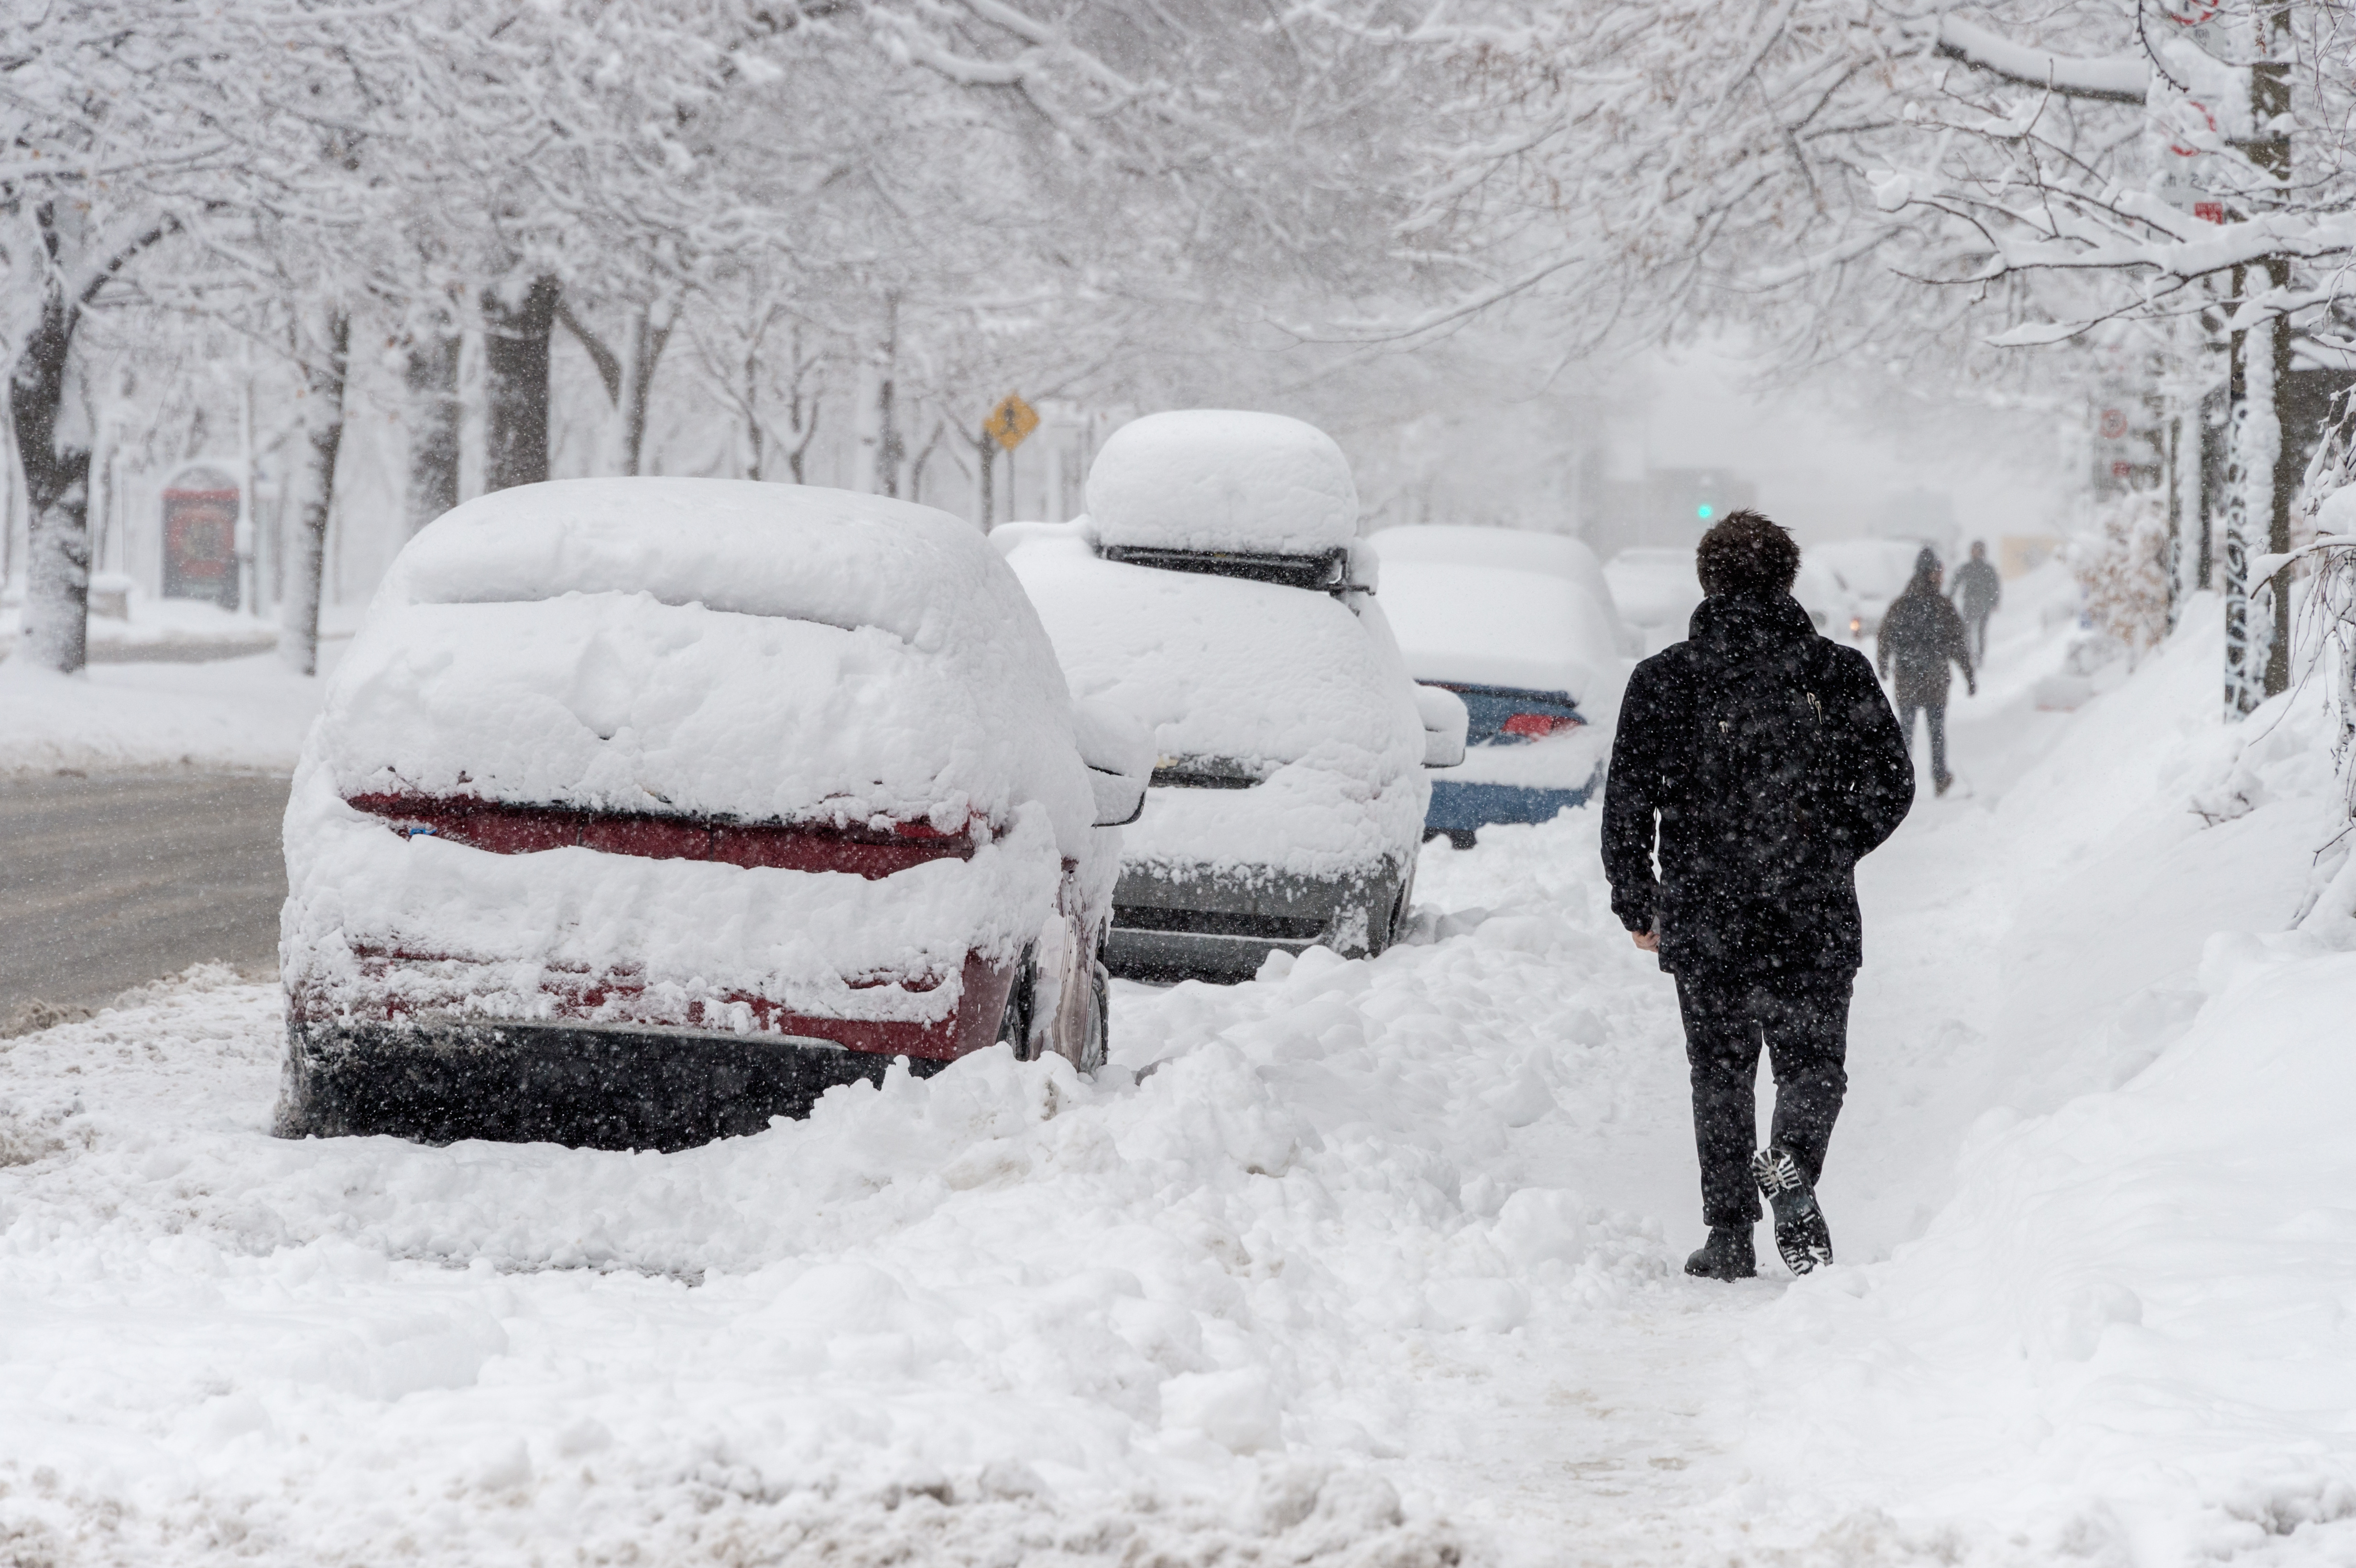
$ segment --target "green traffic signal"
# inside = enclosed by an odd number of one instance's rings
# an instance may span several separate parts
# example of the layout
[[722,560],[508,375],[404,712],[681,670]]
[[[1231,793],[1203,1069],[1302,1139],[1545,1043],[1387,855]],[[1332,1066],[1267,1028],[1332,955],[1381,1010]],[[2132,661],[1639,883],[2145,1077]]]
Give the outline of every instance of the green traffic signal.
[[1707,521],[1712,517],[1714,510],[1712,506],[1707,503],[1699,505],[1697,508],[1697,518]]

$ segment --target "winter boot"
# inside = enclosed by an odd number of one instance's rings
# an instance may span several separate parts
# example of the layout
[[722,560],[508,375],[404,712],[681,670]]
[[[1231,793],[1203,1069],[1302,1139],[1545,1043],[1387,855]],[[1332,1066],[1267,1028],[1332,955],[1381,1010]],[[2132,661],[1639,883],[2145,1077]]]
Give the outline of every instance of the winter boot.
[[1757,1272],[1751,1226],[1711,1226],[1706,1243],[1688,1257],[1684,1271],[1691,1276],[1726,1281],[1751,1278]]
[[1753,1154],[1751,1167],[1755,1180],[1774,1211],[1777,1251],[1795,1276],[1834,1262],[1829,1232],[1812,1187],[1789,1151],[1778,1143]]

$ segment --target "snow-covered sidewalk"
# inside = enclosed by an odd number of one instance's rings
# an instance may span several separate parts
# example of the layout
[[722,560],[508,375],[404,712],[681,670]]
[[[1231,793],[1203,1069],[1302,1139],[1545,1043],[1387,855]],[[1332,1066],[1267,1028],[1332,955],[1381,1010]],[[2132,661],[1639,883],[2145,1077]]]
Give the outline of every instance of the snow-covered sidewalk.
[[1676,1273],[1699,1230],[1673,993],[1608,915],[1590,812],[1425,853],[1417,942],[1363,964],[1316,952],[1250,986],[1119,991],[1114,1065],[1095,1082],[991,1053],[933,1079],[837,1092],[809,1122],[677,1156],[266,1137],[280,1029],[274,995],[202,973],[86,1022],[0,1043],[0,1541],[20,1560],[77,1563],[712,1562],[1614,1563],[2345,1559],[2356,1474],[2346,1147],[2325,1125],[2345,1101],[2349,960],[2306,940],[2211,936],[2289,924],[2326,819],[2312,738],[2292,722],[2225,733],[2213,719],[2213,654],[2198,633],[2082,714],[2029,718],[2025,685],[1973,721],[2029,747],[2002,793],[1930,802],[1867,867],[1868,955],[1852,1028],[1852,1093],[1825,1188],[1844,1264],[1813,1279],[1708,1286]]

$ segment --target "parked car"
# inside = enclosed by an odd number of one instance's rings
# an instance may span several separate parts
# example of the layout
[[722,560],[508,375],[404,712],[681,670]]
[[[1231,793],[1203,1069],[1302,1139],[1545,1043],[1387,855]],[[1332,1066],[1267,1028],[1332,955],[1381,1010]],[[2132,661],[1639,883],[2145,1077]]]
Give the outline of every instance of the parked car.
[[1374,555],[1356,541],[1357,503],[1345,458],[1324,433],[1297,421],[1257,413],[1194,411],[1150,415],[1115,431],[1090,466],[1087,517],[1069,526],[1010,526],[995,536],[1038,609],[1073,688],[1153,724],[1157,756],[1144,820],[1126,837],[1107,956],[1114,972],[1144,976],[1248,977],[1273,953],[1322,944],[1351,956],[1381,953],[1405,924],[1428,794],[1422,768],[1461,759],[1466,711],[1454,695],[1413,684],[1373,593]]
[[999,1040],[1092,1067],[1105,1051],[1106,993],[1099,958],[1119,856],[1117,825],[1137,815],[1150,767],[1149,738],[1118,712],[1072,703],[1040,623],[1008,568],[969,525],[926,507],[813,487],[692,479],[616,479],[542,484],[486,495],[430,524],[399,555],[331,683],[294,783],[284,835],[290,888],[281,926],[290,1043],[276,1126],[284,1136],[384,1133],[429,1141],[476,1137],[669,1148],[759,1129],[837,1084],[879,1079],[895,1058],[921,1075]]
[[1830,579],[1831,592],[1826,596],[1827,624],[1818,628],[1830,637],[1862,641],[1878,632],[1883,614],[1912,577],[1914,560],[1923,546],[1918,541],[1869,539],[1850,539],[1809,545],[1803,549],[1803,573],[1820,572]]
[[1464,763],[1432,784],[1424,832],[1470,848],[1483,825],[1542,822],[1586,801],[1599,784],[1608,746],[1609,722],[1628,677],[1630,630],[1620,621],[1591,552],[1577,539],[1507,529],[1417,525],[1381,530],[1368,540],[1381,558],[1381,599],[1412,677],[1455,692],[1466,704],[1470,720]]
[[1694,549],[1645,547],[1621,549],[1603,569],[1621,614],[1640,632],[1642,657],[1686,639],[1692,613],[1704,597],[1697,576]]

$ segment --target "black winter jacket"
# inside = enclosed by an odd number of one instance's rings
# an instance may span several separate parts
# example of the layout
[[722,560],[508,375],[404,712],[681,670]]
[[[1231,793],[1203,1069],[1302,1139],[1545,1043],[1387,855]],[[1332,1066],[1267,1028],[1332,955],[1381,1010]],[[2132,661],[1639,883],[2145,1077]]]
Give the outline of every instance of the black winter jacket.
[[1861,962],[1861,920],[1853,880],[1856,861],[1887,839],[1912,806],[1914,782],[1907,746],[1870,667],[1860,653],[1815,635],[1806,613],[1786,594],[1771,600],[1710,597],[1693,613],[1689,637],[1637,666],[1622,702],[1606,785],[1602,851],[1615,913],[1632,933],[1658,925],[1662,967],[1685,975],[1756,983],[1852,974]]
[[1895,665],[1897,701],[1903,706],[1944,708],[1951,688],[1950,663],[1962,667],[1969,688],[1976,690],[1966,630],[1954,604],[1936,589],[1929,576],[1918,574],[1887,610],[1877,637],[1877,664],[1884,675]]

